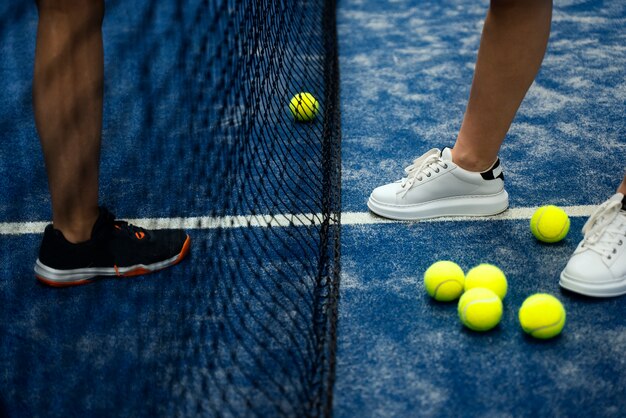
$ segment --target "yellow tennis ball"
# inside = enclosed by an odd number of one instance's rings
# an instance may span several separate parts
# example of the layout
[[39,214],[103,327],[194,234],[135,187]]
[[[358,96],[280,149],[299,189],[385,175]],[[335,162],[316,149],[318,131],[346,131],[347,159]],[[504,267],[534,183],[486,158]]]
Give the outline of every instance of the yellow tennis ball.
[[566,237],[570,227],[570,221],[568,216],[564,210],[556,206],[550,205],[538,208],[533,215],[530,222],[530,228],[532,233],[538,240],[549,243],[557,242]]
[[490,264],[481,264],[471,269],[466,275],[465,280],[465,291],[478,287],[485,288],[492,290],[501,300],[506,296],[508,286],[506,277],[502,270],[495,266]]
[[319,109],[319,104],[315,97],[311,94],[306,92],[302,92],[297,94],[291,99],[289,107],[294,118],[299,122],[311,122],[316,116]]
[[424,274],[424,284],[427,291],[430,296],[439,301],[451,301],[457,299],[463,292],[465,279],[463,270],[455,263],[451,261],[438,261],[430,266]]
[[564,326],[566,318],[566,313],[564,308],[560,301],[555,297],[549,294],[539,293],[528,297],[523,303],[519,311],[519,321],[524,331],[536,338],[545,339],[551,338],[559,334],[562,330]]
[[491,290],[484,288],[473,288],[464,293],[459,300],[458,308],[458,312],[461,322],[470,329],[477,331],[486,331],[491,329],[497,325],[501,319],[503,311],[503,307],[501,299]]

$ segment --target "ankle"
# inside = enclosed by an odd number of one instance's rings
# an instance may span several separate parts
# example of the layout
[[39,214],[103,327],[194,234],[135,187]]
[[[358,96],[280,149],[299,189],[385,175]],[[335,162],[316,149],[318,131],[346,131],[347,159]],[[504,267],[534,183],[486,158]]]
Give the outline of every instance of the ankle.
[[84,242],[91,239],[92,231],[99,214],[100,213],[96,213],[95,216],[93,214],[67,219],[53,219],[53,227],[61,232],[67,241],[74,244]]
[[88,229],[74,226],[70,226],[60,225],[53,223],[53,227],[58,230],[62,233],[64,238],[69,242],[75,244],[81,243],[87,241],[91,238],[91,228]]
[[452,157],[452,161],[458,166],[465,170],[473,172],[482,172],[487,170],[492,167],[497,157],[493,158],[490,157],[486,158],[480,155],[475,155],[474,153],[462,150],[455,146],[451,151]]

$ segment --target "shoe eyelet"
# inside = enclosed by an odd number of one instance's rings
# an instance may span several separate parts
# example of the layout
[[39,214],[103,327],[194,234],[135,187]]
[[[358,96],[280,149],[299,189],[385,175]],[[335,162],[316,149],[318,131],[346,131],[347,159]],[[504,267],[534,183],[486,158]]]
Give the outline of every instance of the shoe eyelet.
[[610,255],[606,257],[608,258],[606,259],[611,260],[612,257]]
[[426,175],[427,177],[431,177],[431,173],[427,173]]
[[620,245],[620,247],[623,243],[623,241],[621,240],[619,240],[618,245]]
[[615,248],[614,248],[612,252],[613,254],[617,254],[615,253],[617,252]]
[[436,169],[435,172],[438,173],[441,171],[438,169]]
[[447,163],[446,165],[445,163],[443,166],[444,169],[447,169],[448,167]]

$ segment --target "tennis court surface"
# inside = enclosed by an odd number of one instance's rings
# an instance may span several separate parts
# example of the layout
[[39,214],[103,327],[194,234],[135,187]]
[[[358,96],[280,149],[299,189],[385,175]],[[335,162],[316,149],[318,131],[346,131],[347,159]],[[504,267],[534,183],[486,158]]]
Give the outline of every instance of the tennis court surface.
[[[405,165],[430,148],[452,146],[465,108],[487,3],[462,0],[332,1],[107,1],[103,32],[105,51],[105,87],[100,196],[102,202],[119,217],[149,228],[186,227],[192,239],[192,253],[177,267],[130,279],[102,279],[88,285],[57,289],[39,284],[32,273],[44,227],[51,218],[45,167],[33,119],[31,88],[38,12],[34,3],[12,0],[0,4],[0,317],[0,417],[262,416],[413,417],[623,416],[626,405],[626,299],[590,299],[559,289],[558,276],[582,236],[581,228],[595,207],[612,195],[623,176],[626,151],[626,51],[625,46],[626,5],[620,0],[598,1],[570,0],[555,3],[550,43],[542,68],[520,109],[500,154],[511,208],[496,217],[416,222],[389,222],[367,212],[366,199],[375,187],[399,178]],[[435,303],[425,292],[421,275],[434,261],[455,260],[465,271],[481,263],[494,263],[506,273],[510,285],[500,325],[485,334],[468,331],[458,320],[455,303]],[[539,291],[556,295],[567,309],[567,324],[559,337],[541,342],[522,333],[516,316],[524,298]],[[572,219],[570,233],[562,242],[548,246],[533,239],[527,223],[536,208],[550,203],[565,208]],[[288,102],[298,92],[309,92],[319,101],[319,113],[312,123],[295,123]]]

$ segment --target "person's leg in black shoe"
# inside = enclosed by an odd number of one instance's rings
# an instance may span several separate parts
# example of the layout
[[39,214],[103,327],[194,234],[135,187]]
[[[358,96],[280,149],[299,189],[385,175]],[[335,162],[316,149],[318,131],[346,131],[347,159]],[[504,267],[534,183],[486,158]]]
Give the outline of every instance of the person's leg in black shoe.
[[129,277],[153,272],[178,263],[188,252],[191,238],[182,230],[160,230],[150,231],[115,219],[113,215],[104,208],[100,208],[98,217],[90,233],[90,239],[79,243],[69,242],[59,230],[50,225],[45,230],[38,259],[35,266],[36,277],[42,282],[54,286],[66,286],[86,283],[98,277],[107,276]]
[[35,120],[45,160],[52,206],[54,227],[62,232],[67,240],[75,243],[90,239],[91,230],[98,216],[98,184],[103,98],[103,49],[101,29],[104,12],[104,0],[38,0],[39,13],[33,86],[33,101]]
[[[85,266],[69,266],[62,260],[61,247],[70,252],[73,244],[82,247],[91,242],[91,251],[100,253],[85,257],[96,257],[99,262],[114,255],[104,253],[110,244],[92,242],[102,214],[98,206],[98,185],[103,99],[103,49],[101,28],[104,15],[104,0],[38,0],[39,21],[38,25],[33,86],[33,102],[35,121],[45,160],[52,206],[53,225],[46,230],[38,265],[37,276],[43,281],[53,283],[58,274],[44,271],[44,267],[56,270],[81,268]],[[151,239],[176,239],[177,254],[161,254],[166,259],[183,254],[183,247],[189,247],[188,236],[148,234]],[[54,247],[55,257],[51,258],[47,252],[56,238],[63,240],[64,245]],[[68,285],[86,281],[81,273],[81,278],[74,280],[66,277],[62,284]],[[134,263],[150,265],[155,263],[149,261]],[[138,250],[132,245],[128,245],[128,251]],[[115,266],[120,261],[111,259]]]

